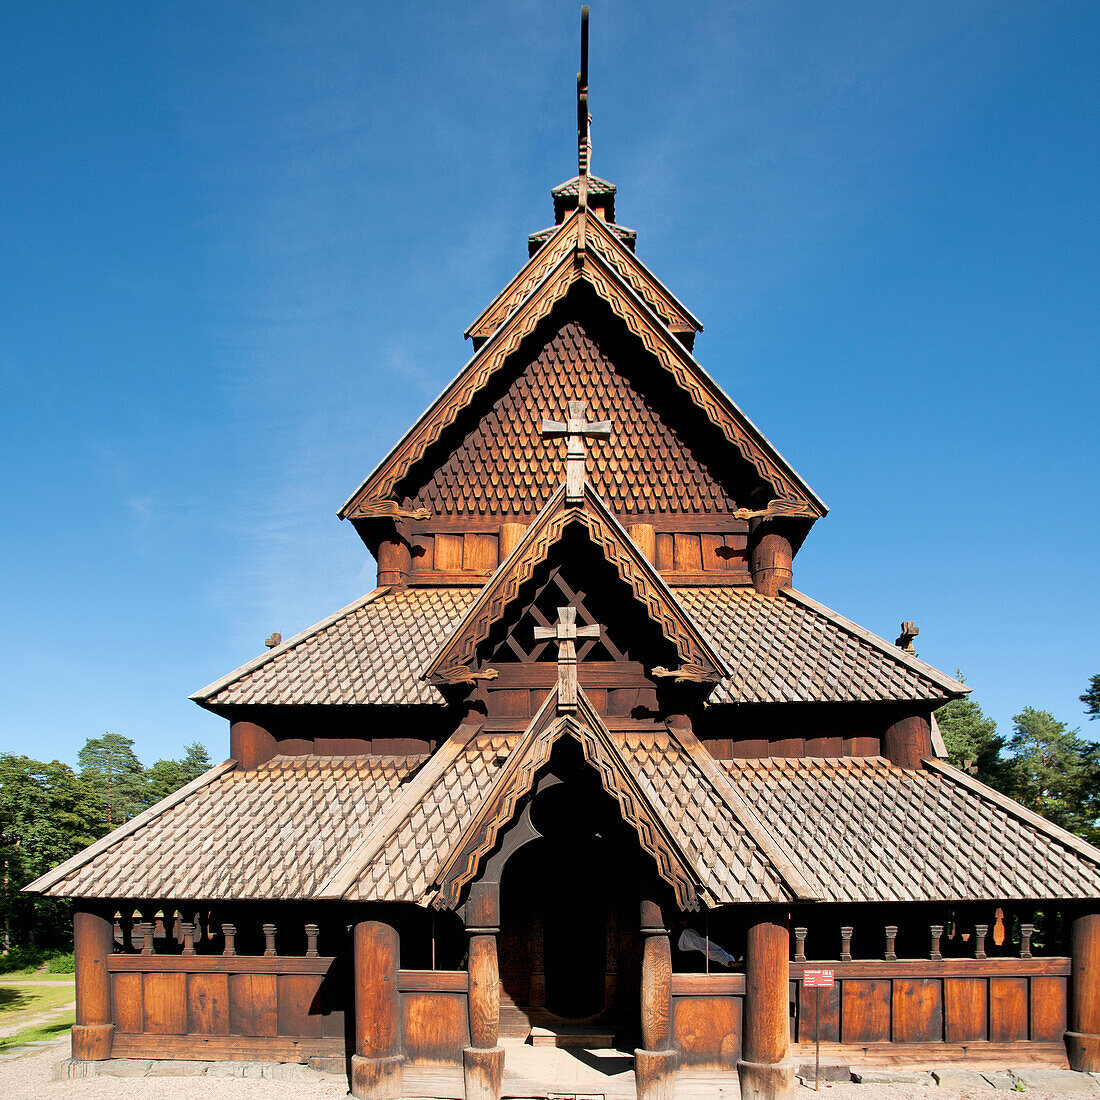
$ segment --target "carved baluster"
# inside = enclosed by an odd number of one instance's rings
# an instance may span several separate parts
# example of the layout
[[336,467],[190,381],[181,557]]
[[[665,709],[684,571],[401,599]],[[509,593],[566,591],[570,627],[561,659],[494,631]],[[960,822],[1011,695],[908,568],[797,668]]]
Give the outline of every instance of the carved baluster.
[[944,925],[931,925],[931,949],[930,958],[935,961],[942,960],[941,940],[944,930]]
[[1031,940],[1035,927],[1034,923],[1021,923],[1020,928],[1020,958],[1026,959],[1032,957],[1031,944]]
[[319,925],[310,923],[305,925],[305,930],[307,938],[307,944],[306,957],[311,958],[315,958],[319,957],[318,948]]
[[888,924],[885,928],[886,943],[885,960],[890,961],[896,961],[897,957],[896,948],[896,939],[898,931],[898,926]]
[[194,943],[195,935],[195,925],[191,922],[181,921],[180,925],[183,943],[182,955],[196,955]]
[[236,926],[232,923],[222,923],[221,927],[224,940],[223,956],[236,956],[235,944]]
[[975,924],[974,928],[975,934],[975,959],[983,959],[987,958],[985,943],[989,928],[989,924]]
[[121,914],[115,913],[112,923],[112,943],[119,948],[125,949],[125,938],[121,918]]
[[142,942],[141,954],[146,955],[150,955],[154,953],[154,940],[155,926],[152,921],[141,921],[138,926]]
[[275,941],[276,925],[272,923],[264,923],[262,927],[265,938],[265,944],[264,957],[276,957]]
[[805,927],[797,927],[794,929],[795,939],[795,962],[802,962],[806,961],[805,946],[805,941],[809,930]]
[[840,959],[843,961],[851,961],[852,957],[851,950],[851,942],[854,929],[853,926],[841,926],[841,946]]

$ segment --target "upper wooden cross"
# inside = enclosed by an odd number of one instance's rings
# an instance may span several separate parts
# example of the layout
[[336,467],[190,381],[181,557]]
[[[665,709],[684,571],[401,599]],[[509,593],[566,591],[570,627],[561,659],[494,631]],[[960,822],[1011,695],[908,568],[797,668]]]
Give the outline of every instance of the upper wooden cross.
[[534,635],[537,640],[556,640],[558,647],[558,714],[575,713],[577,706],[577,658],[575,642],[577,638],[598,638],[602,628],[598,625],[576,626],[576,606],[558,607],[558,623],[552,627],[534,626]]
[[566,467],[566,503],[580,503],[583,497],[586,459],[585,438],[609,438],[611,431],[611,422],[607,420],[594,422],[587,422],[586,402],[582,400],[568,402],[568,420],[562,421],[544,419],[541,428],[542,434],[547,437],[566,436],[567,444]]

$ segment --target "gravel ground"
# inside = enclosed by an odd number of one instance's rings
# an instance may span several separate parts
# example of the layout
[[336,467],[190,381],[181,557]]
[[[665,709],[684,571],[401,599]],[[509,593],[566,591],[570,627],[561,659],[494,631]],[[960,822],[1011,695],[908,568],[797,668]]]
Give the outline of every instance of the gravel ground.
[[[232,1100],[333,1100],[347,1096],[347,1080],[335,1075],[312,1074],[304,1080],[287,1080],[192,1077],[97,1077],[56,1082],[50,1080],[52,1067],[68,1055],[68,1039],[28,1056],[0,1063],[0,1097],[4,1100],[181,1100],[193,1097],[228,1097]],[[927,1100],[994,1100],[997,1096],[1021,1095],[1014,1092],[907,1084],[847,1084],[822,1084],[819,1094],[823,1100],[911,1100],[927,1096]],[[1100,1096],[1100,1080],[1086,1083],[1087,1091],[1070,1093],[1029,1088],[1025,1094],[1030,1100],[1058,1100],[1067,1095]],[[796,1087],[796,1096],[811,1099],[813,1087]]]

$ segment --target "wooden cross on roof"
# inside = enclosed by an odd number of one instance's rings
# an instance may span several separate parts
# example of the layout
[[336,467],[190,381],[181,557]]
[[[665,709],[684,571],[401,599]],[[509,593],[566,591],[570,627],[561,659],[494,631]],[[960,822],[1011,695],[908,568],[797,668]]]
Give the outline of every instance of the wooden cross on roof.
[[558,623],[551,627],[534,626],[535,639],[556,641],[558,648],[558,714],[574,713],[577,708],[577,658],[575,642],[577,638],[598,638],[602,630],[599,625],[577,626],[576,622],[577,608],[572,606],[558,607]]
[[586,456],[585,438],[610,438],[611,424],[609,420],[588,422],[586,401],[570,401],[568,403],[568,419],[564,421],[544,419],[541,428],[542,434],[547,437],[565,436],[567,443],[566,466],[566,502],[572,504],[579,504],[583,498],[583,487],[585,478]]

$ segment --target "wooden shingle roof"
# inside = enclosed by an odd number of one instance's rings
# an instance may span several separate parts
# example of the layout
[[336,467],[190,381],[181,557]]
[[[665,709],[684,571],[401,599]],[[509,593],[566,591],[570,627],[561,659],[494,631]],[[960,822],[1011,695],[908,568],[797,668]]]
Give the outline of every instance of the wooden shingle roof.
[[[815,897],[834,902],[1084,899],[1100,895],[1100,852],[939,761],[904,770],[882,758],[776,759],[703,762],[675,731],[609,735],[603,730],[604,751],[613,751],[633,778],[635,788],[675,847],[677,865],[710,905]],[[221,770],[179,798],[171,798],[28,887],[55,897],[201,899],[346,898],[426,904],[433,900],[454,848],[496,795],[522,739],[518,734],[475,733],[460,736],[430,757],[277,757],[252,771]],[[605,784],[612,769],[604,762],[598,767]]]
[[[772,598],[747,587],[676,588],[677,599],[732,672],[712,692],[711,703],[941,701],[969,690],[958,682],[799,593],[788,590]],[[379,589],[194,694],[191,698],[210,708],[241,704],[395,705],[442,704],[442,696],[420,676],[479,596],[478,588]]]

